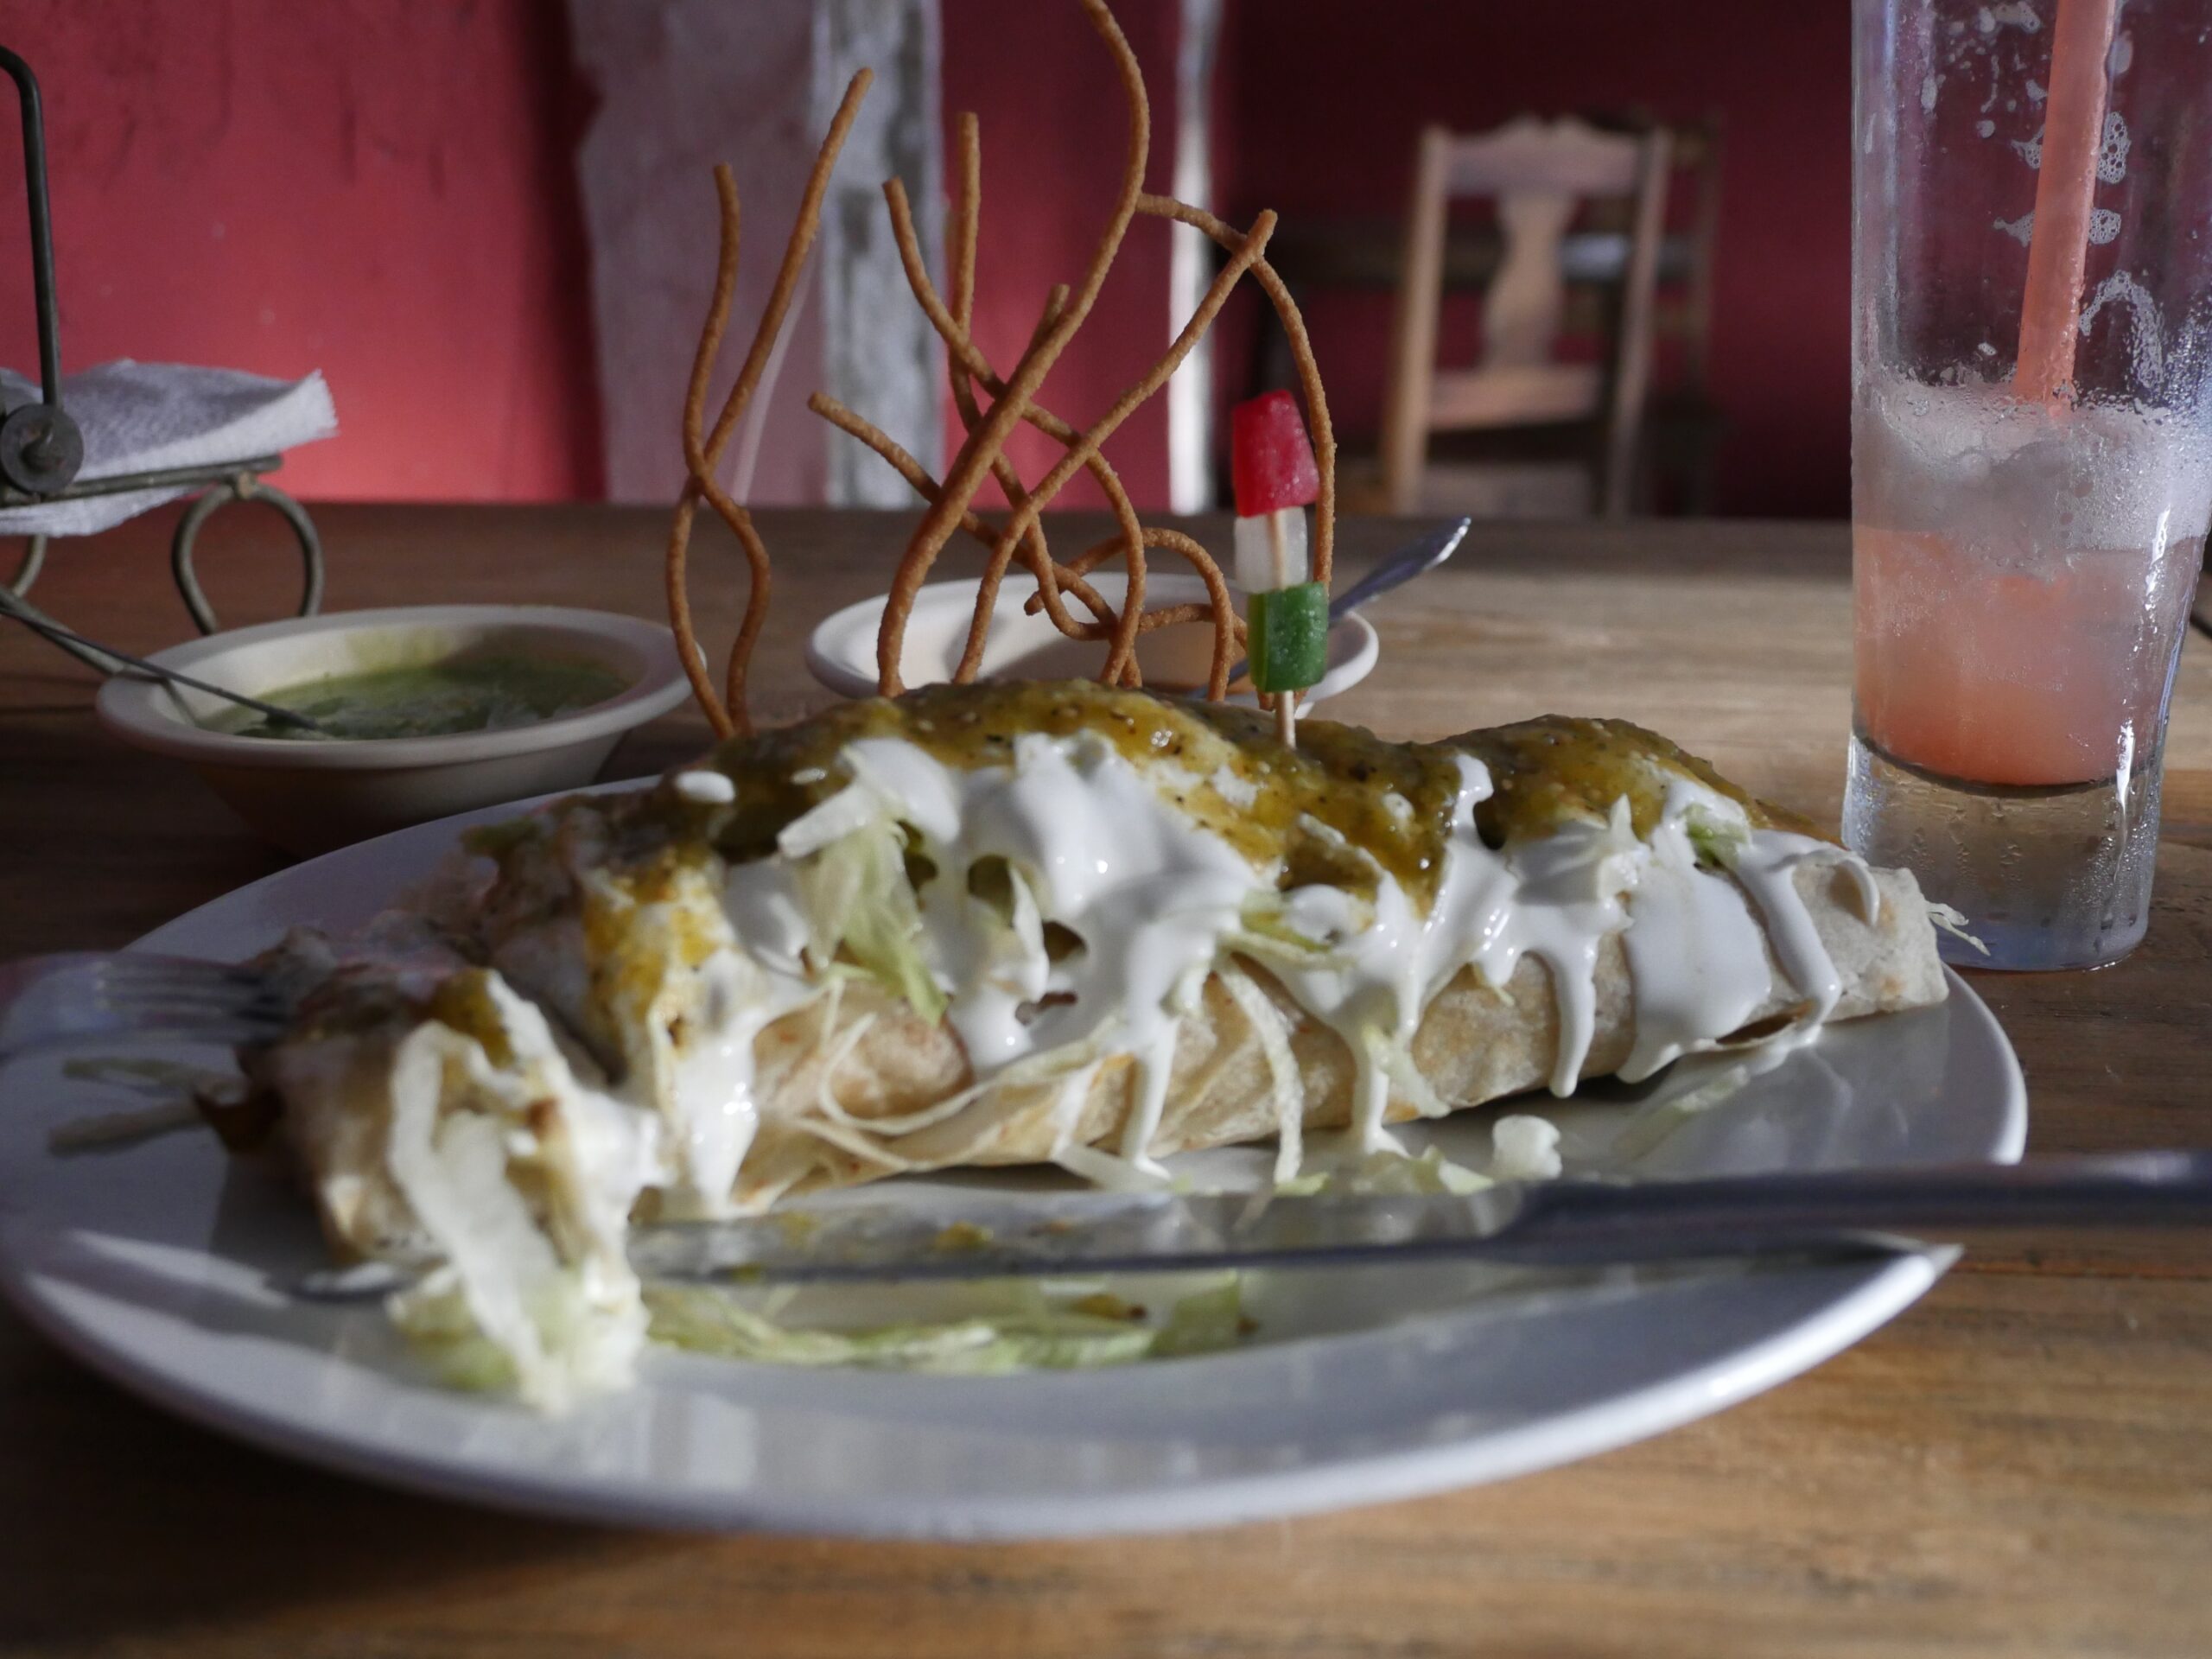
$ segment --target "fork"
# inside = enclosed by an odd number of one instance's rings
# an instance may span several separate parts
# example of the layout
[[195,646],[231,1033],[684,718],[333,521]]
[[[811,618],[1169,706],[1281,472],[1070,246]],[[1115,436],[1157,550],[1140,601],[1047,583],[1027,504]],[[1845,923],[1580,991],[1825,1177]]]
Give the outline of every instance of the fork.
[[36,1049],[94,1038],[157,1033],[233,1044],[276,1034],[289,1017],[288,1001],[261,971],[248,966],[143,953],[79,952],[35,957],[0,963],[0,1061]]
[[[1451,556],[1471,528],[1471,519],[1464,516],[1419,538],[1391,555],[1332,600],[1327,608],[1329,627],[1333,628],[1336,623],[1379,596],[1435,569]],[[1228,678],[1231,684],[1245,677],[1249,663],[1242,659],[1230,669]]]

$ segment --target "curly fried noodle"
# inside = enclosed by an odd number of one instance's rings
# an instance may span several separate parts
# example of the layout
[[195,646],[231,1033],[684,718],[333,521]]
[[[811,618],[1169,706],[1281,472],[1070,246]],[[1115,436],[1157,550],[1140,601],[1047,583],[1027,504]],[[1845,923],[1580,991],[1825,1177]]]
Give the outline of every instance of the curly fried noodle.
[[[1223,699],[1245,632],[1226,578],[1206,548],[1182,531],[1144,525],[1100,446],[1180,366],[1248,271],[1273,306],[1290,342],[1320,474],[1312,552],[1313,578],[1325,584],[1332,573],[1336,448],[1323,386],[1298,307],[1264,255],[1275,216],[1263,212],[1242,232],[1199,207],[1141,190],[1151,134],[1148,102],[1136,59],[1103,0],[1080,0],[1090,23],[1113,57],[1127,103],[1128,130],[1116,201],[1079,284],[1054,288],[1027,345],[1009,374],[1001,376],[971,336],[981,192],[980,130],[975,114],[961,114],[956,125],[956,189],[948,233],[947,300],[931,283],[905,188],[895,178],[883,188],[899,257],[915,299],[945,346],[951,392],[964,437],[942,481],[874,424],[823,392],[809,398],[809,409],[883,458],[919,496],[925,508],[893,575],[876,645],[880,692],[903,690],[899,658],[912,606],[947,541],[961,531],[988,550],[973,615],[953,679],[966,683],[979,675],[1003,579],[1017,558],[1037,584],[1025,608],[1043,612],[1063,636],[1108,645],[1100,678],[1109,683],[1141,684],[1135,645],[1141,632],[1175,624],[1208,622],[1214,632],[1206,696]],[[708,391],[733,306],[740,249],[741,204],[728,168],[715,168],[721,227],[715,289],[690,372],[682,423],[687,479],[675,509],[664,565],[669,614],[693,693],[719,738],[752,731],[747,674],[772,593],[770,556],[748,512],[716,481],[722,454],[759,383],[793,298],[818,225],[830,176],[873,77],[866,68],[854,75],[817,154],[778,274],[743,363],[710,430],[704,424]],[[1228,256],[1194,313],[1167,349],[1090,428],[1077,429],[1039,401],[1045,379],[1090,315],[1131,222],[1140,216],[1183,223],[1211,238]],[[702,500],[737,537],[751,574],[746,605],[719,692],[698,641],[687,588],[690,532]],[[1116,522],[1116,532],[1064,564],[1052,557],[1040,516],[1079,470],[1096,480]],[[1205,585],[1206,600],[1146,608],[1148,549],[1185,561]],[[1061,457],[1033,487],[1004,452],[1014,429],[1026,423],[1061,447]],[[1118,610],[1086,579],[1090,571],[1118,556],[1127,576]],[[986,479],[997,482],[1010,511],[995,526],[973,509]]]

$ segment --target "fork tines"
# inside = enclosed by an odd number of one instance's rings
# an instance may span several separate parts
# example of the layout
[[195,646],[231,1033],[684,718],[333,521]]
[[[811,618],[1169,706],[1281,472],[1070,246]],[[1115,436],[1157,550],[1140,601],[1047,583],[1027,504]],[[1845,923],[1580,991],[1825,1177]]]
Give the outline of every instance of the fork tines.
[[189,1034],[213,1041],[238,1041],[270,1033],[289,1014],[285,1001],[258,971],[250,967],[140,953],[73,953],[0,964],[0,1057],[86,1036],[123,1036],[139,1032]]

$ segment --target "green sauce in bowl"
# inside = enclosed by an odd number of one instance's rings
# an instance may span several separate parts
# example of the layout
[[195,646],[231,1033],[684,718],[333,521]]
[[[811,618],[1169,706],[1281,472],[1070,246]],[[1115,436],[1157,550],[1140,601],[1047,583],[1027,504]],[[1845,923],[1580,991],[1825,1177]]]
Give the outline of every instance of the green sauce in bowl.
[[417,665],[329,676],[257,694],[261,700],[303,715],[324,728],[320,732],[273,723],[267,717],[243,709],[209,728],[238,735],[312,741],[418,738],[508,728],[532,724],[605,702],[629,688],[629,677],[601,664],[510,654],[484,654]]

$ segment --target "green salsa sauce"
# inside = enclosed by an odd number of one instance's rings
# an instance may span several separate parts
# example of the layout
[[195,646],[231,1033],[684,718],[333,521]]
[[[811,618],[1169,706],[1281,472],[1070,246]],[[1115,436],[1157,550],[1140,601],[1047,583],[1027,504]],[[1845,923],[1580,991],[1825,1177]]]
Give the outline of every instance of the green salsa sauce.
[[[1286,887],[1319,880],[1363,892],[1372,886],[1370,859],[1424,904],[1432,895],[1459,784],[1459,756],[1470,753],[1486,763],[1495,792],[1475,810],[1478,830],[1492,847],[1544,837],[1571,819],[1602,822],[1617,798],[1629,800],[1637,834],[1649,836],[1674,778],[1693,779],[1743,804],[1753,825],[1811,832],[1811,826],[1757,801],[1668,741],[1625,721],[1550,716],[1428,743],[1389,743],[1361,728],[1317,719],[1301,722],[1294,753],[1275,741],[1271,720],[1256,711],[1073,681],[919,687],[894,700],[868,699],[841,704],[798,724],[728,741],[713,760],[735,783],[736,802],[717,816],[715,846],[740,862],[771,852],[782,827],[846,783],[836,762],[846,744],[860,737],[901,737],[952,767],[1006,765],[1021,735],[1096,733],[1135,763],[1177,768],[1169,792],[1186,813],[1256,861],[1280,862]],[[649,799],[639,810],[688,818],[691,808]]]
[[631,683],[625,676],[600,664],[529,656],[487,654],[416,665],[327,677],[258,694],[262,700],[305,715],[324,728],[320,732],[276,723],[249,709],[240,709],[217,730],[257,738],[356,741],[427,737],[522,727],[591,707],[617,696]]

